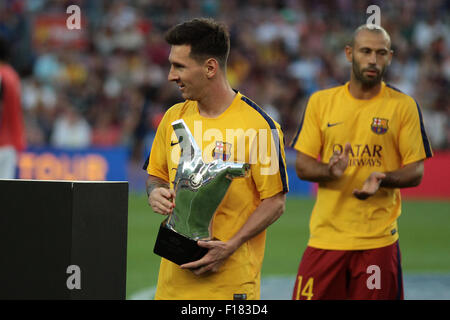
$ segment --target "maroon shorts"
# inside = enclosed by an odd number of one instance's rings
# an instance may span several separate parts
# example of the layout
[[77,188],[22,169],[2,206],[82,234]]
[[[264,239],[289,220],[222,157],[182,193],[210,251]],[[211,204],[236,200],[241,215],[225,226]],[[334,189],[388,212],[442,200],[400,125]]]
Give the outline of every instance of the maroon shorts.
[[342,250],[327,250],[307,247],[301,260],[292,296],[292,300],[353,299],[362,299],[366,300],[375,299],[404,299],[400,250],[397,240],[394,244],[384,247],[375,249],[346,251]]

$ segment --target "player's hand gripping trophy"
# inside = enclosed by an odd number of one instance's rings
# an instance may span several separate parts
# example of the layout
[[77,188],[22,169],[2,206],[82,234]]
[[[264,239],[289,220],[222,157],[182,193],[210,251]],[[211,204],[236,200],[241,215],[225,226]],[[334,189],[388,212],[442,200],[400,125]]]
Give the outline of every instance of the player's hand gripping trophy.
[[245,176],[250,167],[248,163],[226,162],[221,159],[216,159],[209,163],[203,162],[202,152],[184,121],[180,119],[172,123],[176,135],[181,149],[181,153],[174,183],[175,199],[176,205],[171,215],[162,223],[155,246],[154,252],[167,259],[179,264],[197,260],[206,253],[207,249],[198,247],[197,240],[211,240],[210,225],[214,214],[228,190],[233,178]]

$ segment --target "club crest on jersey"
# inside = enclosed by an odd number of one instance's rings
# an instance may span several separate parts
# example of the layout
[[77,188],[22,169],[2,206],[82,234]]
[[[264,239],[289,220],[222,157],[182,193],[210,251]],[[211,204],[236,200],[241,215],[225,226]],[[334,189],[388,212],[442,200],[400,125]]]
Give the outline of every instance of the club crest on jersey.
[[212,155],[214,159],[223,159],[221,160],[226,161],[230,158],[231,154],[231,144],[226,142],[216,141],[216,143],[215,147],[212,152]]
[[374,133],[379,134],[383,134],[387,132],[388,128],[388,119],[378,118],[373,118],[373,121],[371,125],[371,129]]

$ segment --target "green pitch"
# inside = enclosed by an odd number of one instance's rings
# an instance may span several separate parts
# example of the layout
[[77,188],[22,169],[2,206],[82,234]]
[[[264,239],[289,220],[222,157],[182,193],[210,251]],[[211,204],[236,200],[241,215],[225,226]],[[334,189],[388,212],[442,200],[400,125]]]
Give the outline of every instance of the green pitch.
[[[403,201],[403,212],[399,220],[400,245],[402,252],[402,264],[404,273],[450,273],[450,256],[448,252],[448,245],[450,241],[450,201]],[[156,285],[160,259],[152,252],[158,229],[163,217],[154,213],[147,204],[146,196],[142,194],[130,194],[129,203],[128,236],[127,293],[128,297],[138,291]],[[261,276],[270,275],[291,275],[296,274],[300,259],[307,242],[309,217],[314,203],[314,199],[288,197],[285,214],[269,228],[266,243],[266,252]]]

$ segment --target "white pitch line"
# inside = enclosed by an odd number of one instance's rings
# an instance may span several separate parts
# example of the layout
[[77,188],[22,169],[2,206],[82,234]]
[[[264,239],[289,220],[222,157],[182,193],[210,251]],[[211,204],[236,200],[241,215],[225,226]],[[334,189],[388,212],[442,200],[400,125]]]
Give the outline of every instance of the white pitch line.
[[[267,276],[262,278],[261,285],[261,289],[262,299],[266,295],[272,291],[277,292],[279,288],[275,288],[271,287],[275,284],[275,286],[280,282],[286,282],[293,285],[293,282],[296,276],[285,276]],[[156,291],[156,287],[147,287],[135,293],[130,296],[129,300],[153,300]],[[289,288],[282,297],[282,299],[289,299],[290,297],[291,288]],[[270,294],[268,296],[272,297]]]
[[[406,300],[450,300],[450,273],[440,274],[431,274],[408,274],[404,275],[404,288]],[[266,276],[261,279],[261,300],[290,300],[296,275],[277,275],[275,276]],[[129,300],[153,300],[156,291],[156,287],[147,287],[131,295]]]
[[148,287],[150,288],[146,288],[135,293],[130,296],[129,300],[153,300],[156,291],[156,287]]

